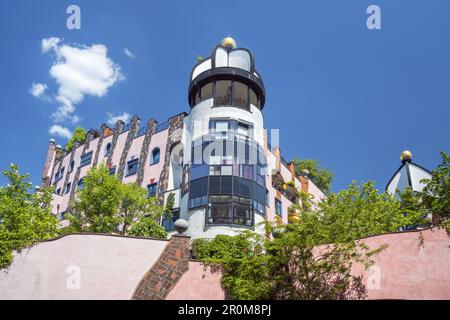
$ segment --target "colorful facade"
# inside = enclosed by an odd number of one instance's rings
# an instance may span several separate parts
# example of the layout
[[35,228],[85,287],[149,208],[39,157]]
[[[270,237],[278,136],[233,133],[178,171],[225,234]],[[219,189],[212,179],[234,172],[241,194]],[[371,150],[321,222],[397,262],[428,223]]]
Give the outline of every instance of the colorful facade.
[[235,231],[248,229],[263,232],[259,222],[268,221],[289,222],[289,208],[296,200],[298,190],[302,190],[311,194],[315,203],[326,196],[305,174],[297,177],[293,165],[283,160],[279,147],[272,148],[268,139],[270,135],[264,125],[265,90],[262,78],[255,68],[254,56],[248,49],[237,48],[234,40],[227,38],[214,49],[211,56],[197,63],[191,72],[188,90],[189,113],[184,112],[171,117],[162,124],[153,119],[143,122],[137,115],[128,124],[118,121],[113,129],[104,124],[99,130],[88,131],[86,142],[81,145],[76,143],[70,152],[50,140],[43,176],[43,186],[54,186],[53,213],[64,220],[70,201],[83,186],[83,178],[91,168],[104,162],[123,183],[135,182],[148,190],[150,196],[156,196],[163,204],[172,192],[176,198],[171,221],[162,221],[167,230],[171,230],[176,219],[181,218],[187,220],[189,227],[186,234],[192,238],[213,238],[218,234],[235,234]]

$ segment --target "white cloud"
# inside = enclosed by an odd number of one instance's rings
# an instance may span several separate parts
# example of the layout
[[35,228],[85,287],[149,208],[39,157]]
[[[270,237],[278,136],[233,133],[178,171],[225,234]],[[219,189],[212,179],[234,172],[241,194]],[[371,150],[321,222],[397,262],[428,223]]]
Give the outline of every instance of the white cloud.
[[36,83],[33,82],[33,83],[29,91],[33,96],[38,98],[39,97],[43,96],[48,88],[46,84]]
[[72,133],[66,128],[59,125],[54,125],[50,127],[49,131],[50,135],[54,136],[58,136],[63,138],[70,139],[72,135]]
[[117,81],[124,79],[119,65],[115,64],[108,56],[108,51],[106,46],[99,44],[94,44],[90,46],[74,46],[62,44],[59,38],[42,39],[42,51],[45,52],[52,50],[56,53],[56,59],[49,72],[59,86],[55,99],[59,106],[57,110],[52,115],[54,122],[60,122],[68,120],[72,122],[79,122],[79,117],[75,114],[76,110],[76,105],[81,103],[86,95],[101,97],[107,94],[110,87],[114,85]]
[[107,123],[110,125],[115,125],[115,124],[118,120],[122,120],[124,123],[128,123],[131,117],[129,113],[124,112],[124,113],[115,115],[111,113],[107,113]]
[[124,51],[125,55],[133,59],[135,59],[135,55],[127,48],[124,48]]
[[58,45],[62,40],[60,38],[54,37],[49,38],[43,39],[41,43],[42,47],[42,52],[45,53],[46,53],[52,49],[55,50],[57,49]]

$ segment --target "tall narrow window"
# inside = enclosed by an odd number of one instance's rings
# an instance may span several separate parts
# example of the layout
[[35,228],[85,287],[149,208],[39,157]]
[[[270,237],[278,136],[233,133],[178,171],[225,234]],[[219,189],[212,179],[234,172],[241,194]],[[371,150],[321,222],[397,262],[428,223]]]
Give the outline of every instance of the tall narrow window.
[[151,165],[156,164],[160,162],[160,149],[158,148],[156,148],[152,150],[150,162]]
[[105,146],[104,155],[106,157],[111,153],[112,149],[112,145],[113,144],[109,143]]
[[232,88],[232,82],[227,80],[221,80],[216,82],[215,95],[215,105],[229,105],[231,104]]
[[77,191],[79,191],[83,189],[84,187],[84,182],[83,178],[79,180],[77,184]]
[[234,80],[233,87],[233,94],[232,105],[243,108],[247,109],[248,107],[248,88],[245,84],[235,81]]
[[69,171],[68,170],[69,173],[73,171],[75,165],[75,161],[73,160],[70,162]]
[[251,89],[249,89],[250,100],[250,104],[254,105],[256,108],[258,105],[258,99],[256,93]]
[[282,204],[280,200],[276,199],[275,200],[275,213],[281,217],[282,217]]
[[205,85],[201,88],[201,99],[199,100],[203,101],[212,98],[213,94],[212,93],[212,83],[209,83]]
[[154,197],[156,196],[157,192],[157,183],[152,183],[154,184],[149,184],[147,187],[148,192],[148,196],[149,198]]

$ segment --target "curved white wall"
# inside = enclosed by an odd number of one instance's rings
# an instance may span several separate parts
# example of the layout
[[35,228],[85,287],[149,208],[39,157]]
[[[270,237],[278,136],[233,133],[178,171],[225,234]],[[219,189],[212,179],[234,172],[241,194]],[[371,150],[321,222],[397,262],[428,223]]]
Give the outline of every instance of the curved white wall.
[[192,141],[207,133],[209,129],[209,120],[212,118],[227,118],[241,120],[253,124],[254,138],[260,145],[264,145],[264,119],[261,110],[253,105],[250,105],[250,111],[249,111],[235,107],[219,106],[221,107],[213,107],[213,99],[208,99],[199,103],[193,107],[186,123],[188,131],[191,135]]

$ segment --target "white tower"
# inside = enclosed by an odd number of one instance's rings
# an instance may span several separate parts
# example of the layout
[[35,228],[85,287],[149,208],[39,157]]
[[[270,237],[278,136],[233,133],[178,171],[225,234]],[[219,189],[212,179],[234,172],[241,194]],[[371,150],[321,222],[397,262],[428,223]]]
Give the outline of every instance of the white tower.
[[265,185],[266,171],[266,160],[262,146],[264,142],[264,128],[262,111],[265,101],[265,91],[262,79],[255,68],[254,57],[248,49],[237,48],[236,43],[232,38],[225,38],[222,43],[214,48],[211,57],[206,58],[195,65],[191,72],[188,97],[191,111],[185,120],[183,136],[183,177],[182,198],[180,204],[182,218],[188,221],[189,227],[186,234],[194,238],[213,238],[218,234],[227,234],[234,235],[237,230],[249,229],[254,230],[257,224],[265,219],[265,211],[266,189]]

